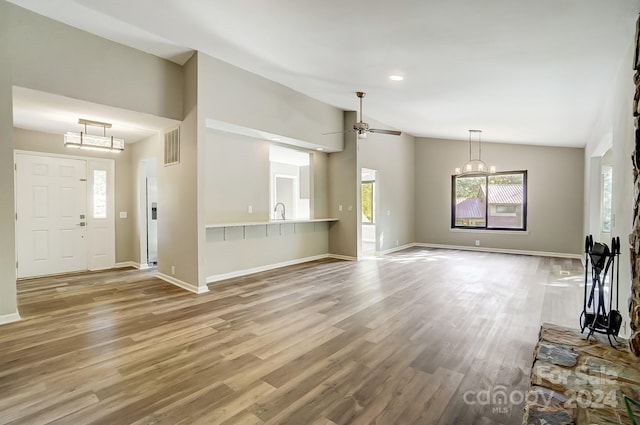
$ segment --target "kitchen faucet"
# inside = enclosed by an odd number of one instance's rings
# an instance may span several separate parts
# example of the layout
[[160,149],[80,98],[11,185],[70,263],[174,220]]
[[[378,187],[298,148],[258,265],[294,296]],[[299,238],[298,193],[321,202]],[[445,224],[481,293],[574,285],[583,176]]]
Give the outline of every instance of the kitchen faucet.
[[284,203],[280,202],[277,202],[274,208],[274,213],[277,213],[278,207],[279,206],[281,205],[282,206],[282,210],[281,215],[282,220],[285,220],[285,214],[286,208]]

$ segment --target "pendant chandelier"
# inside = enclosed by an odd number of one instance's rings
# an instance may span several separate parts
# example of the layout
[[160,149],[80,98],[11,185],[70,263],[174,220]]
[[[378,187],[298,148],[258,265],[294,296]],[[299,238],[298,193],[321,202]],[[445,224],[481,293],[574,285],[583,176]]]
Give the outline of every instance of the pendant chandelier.
[[[482,149],[481,144],[481,136],[482,130],[469,129],[469,160],[464,164],[462,168],[455,168],[455,175],[484,175],[496,172],[496,166],[488,166],[481,158],[481,153]],[[478,153],[477,158],[472,158],[472,145],[473,139],[476,139],[478,146]]]
[[[65,133],[64,138],[64,146],[71,148],[75,148],[113,152],[120,152],[124,150],[124,140],[119,138],[115,138],[112,136],[106,136],[106,129],[112,127],[112,124],[84,119],[79,119],[78,123],[85,126],[85,131],[80,133],[70,132]],[[102,135],[93,135],[87,134],[87,126],[101,127],[103,130]]]

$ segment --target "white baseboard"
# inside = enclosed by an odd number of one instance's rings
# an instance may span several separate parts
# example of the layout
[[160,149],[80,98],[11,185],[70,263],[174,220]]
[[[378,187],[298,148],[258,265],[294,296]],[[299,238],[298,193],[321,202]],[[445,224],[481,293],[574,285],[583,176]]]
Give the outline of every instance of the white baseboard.
[[521,255],[526,255],[547,257],[568,258],[582,260],[582,254],[575,254],[552,252],[517,250],[497,248],[484,247],[464,246],[446,245],[426,243],[415,243],[411,245],[413,246],[458,250],[478,251],[483,252],[501,253]]
[[115,268],[124,268],[129,267],[140,268],[138,267],[139,265],[138,264],[132,261],[129,261],[125,262],[120,262],[115,264],[114,267]]
[[131,261],[126,261],[128,262],[124,262],[116,263],[114,267],[114,268],[118,268],[133,267],[140,270],[144,270],[152,268],[149,264],[141,264]]
[[177,286],[194,293],[199,294],[205,293],[209,291],[208,287],[204,286],[202,287],[191,284],[180,280],[174,277],[159,272],[155,275],[161,279],[176,286]]
[[205,279],[208,284],[224,280],[248,275],[252,274],[289,266],[318,260],[330,258],[351,261],[356,261],[355,257],[346,256],[334,254],[322,254],[320,255],[301,258],[283,262],[266,265],[248,269],[245,269],[227,273],[209,276]]
[[315,256],[307,257],[267,265],[220,274],[208,276],[206,279],[207,284],[233,278],[244,276],[252,274],[271,270],[283,267],[319,260],[329,258],[333,258],[333,256],[326,254],[323,254]]
[[400,246],[392,248],[382,251],[375,253],[378,255],[386,255],[394,252],[399,251],[410,248],[416,246],[416,244],[414,243],[409,243],[411,244],[407,244]]
[[18,312],[17,312],[9,314],[1,315],[0,316],[0,325],[14,322],[22,320]]
[[359,260],[355,257],[342,255],[336,254],[328,254],[326,258],[330,258],[342,260],[351,261],[356,261]]

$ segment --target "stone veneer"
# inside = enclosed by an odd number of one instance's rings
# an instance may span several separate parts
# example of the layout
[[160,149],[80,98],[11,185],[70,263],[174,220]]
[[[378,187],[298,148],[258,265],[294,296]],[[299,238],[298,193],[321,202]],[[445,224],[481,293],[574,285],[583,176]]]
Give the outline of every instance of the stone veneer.
[[605,335],[596,334],[588,340],[577,330],[544,323],[541,329],[531,374],[531,384],[526,403],[523,425],[574,425],[593,424],[604,425],[629,423],[622,395],[626,395],[635,400],[640,400],[640,364],[630,352],[627,342],[619,337],[615,348],[611,347]]
[[631,300],[629,305],[630,325],[633,333],[629,340],[631,352],[636,356],[640,356],[640,213],[639,209],[640,191],[640,130],[638,121],[640,113],[640,70],[634,74],[635,94],[633,108],[635,131],[635,148],[632,155],[634,188],[634,195],[633,228],[629,240],[631,245],[630,252],[632,277]]

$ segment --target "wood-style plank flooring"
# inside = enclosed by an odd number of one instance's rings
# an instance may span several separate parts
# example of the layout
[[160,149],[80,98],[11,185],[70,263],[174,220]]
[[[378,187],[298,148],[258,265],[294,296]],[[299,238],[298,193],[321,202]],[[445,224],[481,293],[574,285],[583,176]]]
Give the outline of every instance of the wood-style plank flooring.
[[578,260],[419,248],[413,248],[379,258],[354,262],[323,260],[211,284],[209,293],[197,296],[155,278],[154,272],[125,269],[28,280],[18,282],[20,322],[0,326],[0,424],[281,424],[304,425],[367,424],[521,424],[522,404],[506,405],[492,402],[499,391],[516,395],[526,389],[541,320],[570,320],[576,297],[566,304],[545,292],[568,283],[579,293],[583,270]]

